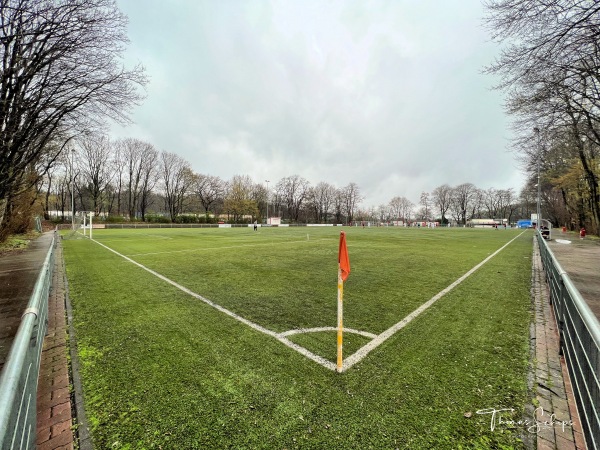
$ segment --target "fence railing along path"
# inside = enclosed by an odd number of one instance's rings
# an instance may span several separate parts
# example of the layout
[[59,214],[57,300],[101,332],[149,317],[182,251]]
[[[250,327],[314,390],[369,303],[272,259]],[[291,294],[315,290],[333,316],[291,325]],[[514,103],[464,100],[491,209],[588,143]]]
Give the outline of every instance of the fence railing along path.
[[20,324],[15,336],[0,376],[0,449],[34,449],[36,442],[36,403],[37,387],[41,353],[47,327],[48,305],[48,296],[52,281],[52,273],[54,265],[54,252],[55,236],[45,259],[26,309],[23,313]]
[[554,311],[558,326],[560,341],[560,349],[564,357],[569,373],[584,435],[588,449],[600,450],[600,323],[572,281],[568,274],[562,267],[542,236],[537,234],[541,257],[550,293],[550,301]]

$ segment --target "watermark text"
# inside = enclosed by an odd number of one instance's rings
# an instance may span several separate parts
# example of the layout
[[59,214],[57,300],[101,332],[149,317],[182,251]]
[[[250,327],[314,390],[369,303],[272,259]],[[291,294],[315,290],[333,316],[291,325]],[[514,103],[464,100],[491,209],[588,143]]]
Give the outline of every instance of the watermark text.
[[512,408],[487,408],[476,411],[477,414],[490,416],[490,430],[493,431],[498,427],[515,428],[525,428],[528,433],[538,433],[544,429],[560,428],[564,431],[566,427],[572,427],[573,423],[571,420],[559,420],[554,413],[549,415],[541,406],[534,410],[532,419],[525,419],[516,420],[506,417],[508,416],[512,417],[516,411]]

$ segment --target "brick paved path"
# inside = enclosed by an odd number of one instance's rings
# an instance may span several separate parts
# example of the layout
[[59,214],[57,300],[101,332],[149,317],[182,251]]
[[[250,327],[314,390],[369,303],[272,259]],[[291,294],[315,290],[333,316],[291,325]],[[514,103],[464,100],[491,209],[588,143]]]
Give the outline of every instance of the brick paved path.
[[73,449],[74,436],[71,428],[72,424],[72,408],[67,357],[69,349],[67,341],[67,329],[65,309],[65,301],[66,297],[61,244],[57,244],[52,287],[49,297],[48,331],[44,341],[38,384],[37,409],[37,444],[39,450],[64,449]]
[[[535,344],[535,355],[536,367],[534,391],[536,398],[536,418],[542,425],[537,432],[537,450],[585,450],[585,445],[577,412],[569,377],[563,357],[559,355],[559,336],[555,318],[550,304],[548,287],[544,280],[544,275],[537,241],[534,237],[534,253],[532,273],[532,293],[534,297],[535,317]],[[549,426],[542,426],[546,422],[553,423]]]

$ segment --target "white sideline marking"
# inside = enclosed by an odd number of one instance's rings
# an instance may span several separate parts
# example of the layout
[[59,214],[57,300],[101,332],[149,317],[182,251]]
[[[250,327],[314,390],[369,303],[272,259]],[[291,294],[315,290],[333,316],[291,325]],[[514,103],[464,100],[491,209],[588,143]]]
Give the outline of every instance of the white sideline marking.
[[466,273],[407,316],[399,322],[394,325],[383,332],[369,343],[362,347],[352,355],[343,361],[343,367],[342,372],[347,370],[367,356],[373,350],[409,323],[446,294],[452,290],[466,279],[515,240],[526,232],[524,231],[518,235],[486,258],[481,262],[475,266]]
[[231,311],[194,292],[187,288],[175,282],[155,271],[145,266],[101,243],[92,239],[92,241],[121,257],[135,265],[193,297],[202,301],[212,307],[241,322],[258,331],[273,337],[287,346],[297,351],[308,358],[329,369],[335,371],[337,365],[320,356],[315,354],[282,336],[277,333],[263,327],[242,317]]
[[[324,327],[308,329],[297,329],[279,333],[272,331],[246,319],[179,284],[107,246],[97,241],[90,239],[94,242],[184,292],[193,297],[202,301],[212,307],[258,331],[268,335],[324,367],[333,371],[337,371],[337,365],[299,345],[287,339],[287,336],[301,333],[338,330],[336,327]],[[446,294],[456,287],[525,232],[524,231],[515,237],[475,266],[467,272],[399,322],[378,335],[353,329],[345,329],[345,331],[362,335],[374,339],[343,361],[343,373],[366,357],[369,353],[404,327]]]
[[[297,241],[284,241],[273,243],[275,242],[268,242],[253,244],[245,244],[233,246],[213,247],[201,247],[192,249],[188,249],[167,251],[158,252],[142,253],[131,254],[128,256],[145,256],[150,255],[165,254],[187,252],[192,252],[208,250],[235,249],[237,248],[248,247],[267,246],[284,244],[305,243],[308,241],[304,240],[299,240]],[[313,240],[312,242],[316,242],[326,240],[332,241],[333,239],[322,238],[324,239]]]

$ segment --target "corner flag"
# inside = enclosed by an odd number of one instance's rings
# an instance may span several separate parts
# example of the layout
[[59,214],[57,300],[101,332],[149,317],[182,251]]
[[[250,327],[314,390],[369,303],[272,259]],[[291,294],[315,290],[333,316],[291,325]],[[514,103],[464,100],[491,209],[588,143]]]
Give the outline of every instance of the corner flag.
[[343,357],[342,353],[343,341],[343,284],[350,273],[350,265],[346,242],[345,232],[341,230],[340,237],[338,259],[338,309],[337,320],[338,324],[337,331],[337,371],[342,373],[343,365]]
[[346,236],[344,231],[341,231],[340,235],[339,250],[338,257],[338,261],[342,276],[342,280],[345,281],[350,273],[350,264],[349,259],[346,242]]

